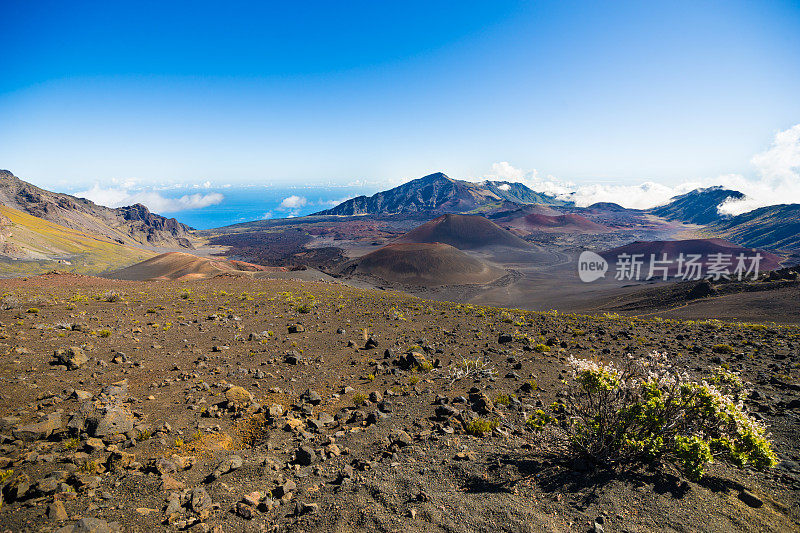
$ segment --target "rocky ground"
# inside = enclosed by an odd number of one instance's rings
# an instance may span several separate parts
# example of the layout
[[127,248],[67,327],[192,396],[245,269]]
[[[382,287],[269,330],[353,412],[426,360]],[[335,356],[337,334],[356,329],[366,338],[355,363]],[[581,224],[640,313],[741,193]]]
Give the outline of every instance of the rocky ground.
[[[581,316],[476,307],[421,300],[396,293],[360,290],[335,284],[219,278],[196,282],[124,282],[57,274],[26,279],[3,280],[0,319],[0,530],[17,531],[676,531],[800,531],[800,329],[791,326],[633,319],[616,316]],[[698,484],[671,470],[594,471],[585,464],[550,456],[524,423],[529,412],[556,399],[567,356],[612,358],[665,350],[698,377],[714,365],[728,365],[753,385],[746,406],[769,426],[781,463],[766,474],[714,465]]]

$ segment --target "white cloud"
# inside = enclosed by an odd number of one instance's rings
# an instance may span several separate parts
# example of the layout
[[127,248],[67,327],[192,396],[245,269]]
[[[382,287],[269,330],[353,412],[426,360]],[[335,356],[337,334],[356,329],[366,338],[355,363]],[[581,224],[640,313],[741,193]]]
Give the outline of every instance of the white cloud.
[[501,190],[506,191],[510,190],[511,186],[508,184],[502,184],[497,187],[497,188]]
[[638,185],[609,185],[601,184],[578,187],[575,191],[568,195],[568,199],[573,200],[578,207],[585,207],[600,202],[613,202],[628,208],[637,209],[645,209],[668,203],[672,197],[695,189],[700,184],[682,184],[676,187],[672,187],[653,182],[646,182]]
[[86,198],[100,205],[111,207],[118,207],[140,203],[146,206],[155,213],[167,213],[193,209],[200,209],[221,203],[225,197],[219,193],[210,193],[206,194],[196,193],[174,198],[165,197],[158,192],[152,191],[132,191],[123,187],[102,188],[99,184],[95,184],[92,188],[75,193],[76,196]]
[[731,174],[685,182],[672,186],[649,181],[633,185],[601,184],[579,185],[550,176],[542,178],[537,170],[524,171],[504,161],[493,164],[491,170],[484,179],[518,181],[538,192],[550,194],[562,199],[574,201],[577,206],[584,207],[597,202],[614,202],[628,208],[645,209],[668,203],[672,197],[703,187],[720,186],[742,192],[747,198],[725,202],[720,208],[720,213],[733,215],[740,214],[764,206],[785,203],[800,203],[800,123],[775,135],[772,146],[767,150],[754,156],[751,161],[758,175],[758,179],[749,179],[740,174]]
[[732,215],[736,215],[769,205],[792,203],[800,203],[800,123],[775,135],[772,146],[767,150],[754,156],[751,160],[759,175],[759,180],[747,180],[738,175],[726,176],[722,178],[726,186],[733,188],[745,194],[747,198],[727,202],[720,207],[720,212]]
[[538,170],[525,171],[514,167],[507,162],[499,162],[492,165],[492,171],[487,177],[494,180],[499,179],[521,182],[535,191],[553,196],[563,200],[572,201],[579,207],[585,207],[598,202],[614,202],[631,209],[644,209],[667,203],[673,196],[686,192],[701,185],[697,183],[687,183],[672,187],[650,181],[635,185],[595,184],[589,185],[578,185],[569,181],[563,181],[551,175],[544,177],[540,176]]
[[519,181],[525,177],[525,173],[523,170],[513,167],[509,162],[503,161],[492,164],[491,176],[511,181]]
[[284,198],[280,204],[280,208],[284,210],[295,210],[303,207],[308,204],[308,200],[304,197],[295,195],[291,195],[291,196]]

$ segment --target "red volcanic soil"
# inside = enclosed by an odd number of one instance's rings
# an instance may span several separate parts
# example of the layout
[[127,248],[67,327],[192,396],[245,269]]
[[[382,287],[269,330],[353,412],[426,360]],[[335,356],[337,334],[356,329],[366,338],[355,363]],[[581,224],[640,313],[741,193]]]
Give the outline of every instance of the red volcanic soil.
[[401,236],[396,242],[401,243],[445,243],[460,249],[474,249],[497,246],[525,249],[530,248],[530,244],[498,225],[482,216],[471,215],[447,214],[430,221]]
[[396,243],[388,245],[366,255],[360,259],[356,268],[357,272],[373,275],[388,281],[425,286],[475,284],[487,284],[505,274],[502,269],[490,266],[452,246],[441,243]]
[[583,216],[575,214],[556,215],[552,216],[538,213],[533,213],[523,217],[525,228],[530,230],[549,231],[557,230],[571,232],[575,231],[590,232],[598,232],[607,231],[606,227],[591,221]]
[[146,280],[182,280],[203,279],[222,274],[230,274],[276,270],[286,270],[281,268],[267,267],[241,261],[208,259],[181,252],[169,252],[152,258],[106,275],[106,277],[113,279],[141,281]]
[[[689,240],[666,241],[637,241],[599,254],[611,262],[616,262],[618,256],[622,254],[642,254],[641,260],[646,263],[650,261],[651,254],[654,254],[657,260],[661,260],[663,254],[667,254],[667,260],[673,261],[673,265],[669,271],[671,275],[677,271],[677,261],[680,255],[697,254],[701,255],[700,264],[707,265],[711,254],[730,254],[731,271],[736,267],[738,254],[744,254],[746,258],[752,257],[758,252],[761,256],[759,271],[772,270],[780,268],[781,257],[766,251],[743,247],[721,239],[687,239]],[[750,262],[748,258],[744,265],[749,266]]]

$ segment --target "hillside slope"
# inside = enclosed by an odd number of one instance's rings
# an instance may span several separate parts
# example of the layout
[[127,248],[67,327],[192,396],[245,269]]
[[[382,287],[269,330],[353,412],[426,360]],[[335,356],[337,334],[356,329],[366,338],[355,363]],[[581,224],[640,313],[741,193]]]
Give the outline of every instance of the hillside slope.
[[678,258],[682,253],[686,258],[690,255],[700,255],[699,264],[707,265],[715,254],[723,254],[729,261],[731,272],[736,267],[738,254],[743,254],[746,260],[745,265],[749,265],[752,257],[758,252],[761,256],[759,271],[772,270],[780,267],[781,258],[773,253],[762,250],[756,250],[740,246],[721,239],[686,239],[684,240],[656,241],[638,241],[600,253],[603,257],[612,262],[616,262],[618,257],[638,255],[644,264],[648,264],[652,256],[660,261],[666,253],[667,260],[672,262],[669,271],[672,276],[678,271]]
[[0,170],[0,204],[16,209],[30,215],[91,234],[102,235],[121,244],[192,248],[190,229],[173,218],[167,218],[150,212],[146,206],[139,204],[117,208],[110,208],[98,205],[86,199],[44,190],[20,179],[7,170]]
[[102,235],[87,233],[36,217],[7,206],[0,206],[0,275],[33,274],[47,271],[57,267],[61,270],[83,273],[98,273],[111,269],[119,268],[151,256],[152,252],[113,241]]
[[172,252],[162,254],[114,272],[109,273],[104,276],[111,279],[141,281],[148,280],[187,280],[204,279],[223,274],[239,274],[246,275],[246,273],[264,271],[269,270],[265,267],[240,261],[221,260],[204,258],[181,252]]
[[397,243],[388,245],[366,255],[359,259],[356,272],[373,275],[392,282],[430,286],[447,285],[480,284],[488,283],[502,276],[505,272],[498,268],[492,267],[452,246],[438,243]]
[[711,226],[711,229],[732,241],[748,246],[781,250],[800,251],[800,204],[782,204],[760,208],[719,222]]
[[730,198],[740,199],[745,196],[738,191],[725,189],[717,186],[703,189],[697,189],[685,194],[672,198],[669,204],[651,209],[652,213],[667,219],[696,224],[708,224],[722,219],[717,207]]
[[484,217],[476,215],[447,214],[430,221],[401,236],[396,242],[403,243],[445,243],[460,249],[475,249],[496,246],[502,246],[523,249],[531,248],[530,244]]

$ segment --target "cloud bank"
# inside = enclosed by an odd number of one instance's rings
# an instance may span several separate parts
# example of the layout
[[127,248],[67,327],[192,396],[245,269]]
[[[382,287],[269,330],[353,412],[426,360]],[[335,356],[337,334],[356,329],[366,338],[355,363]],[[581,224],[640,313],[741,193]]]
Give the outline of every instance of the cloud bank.
[[551,176],[541,176],[537,170],[525,170],[517,168],[505,161],[492,164],[491,170],[483,179],[520,181],[535,191],[552,195],[564,200],[574,201],[577,206],[584,207],[597,202],[614,202],[628,208],[645,209],[668,203],[672,197],[703,187],[720,186],[742,192],[746,198],[724,202],[720,207],[720,214],[737,215],[765,206],[786,203],[800,203],[800,123],[775,135],[772,145],[766,150],[752,157],[751,162],[755,171],[755,179],[739,174],[731,174],[685,182],[675,185],[667,185],[649,181],[634,185],[599,184],[589,185],[580,185]]
[[169,213],[187,210],[204,208],[221,203],[225,197],[219,193],[197,193],[184,195],[176,198],[169,198],[156,191],[133,191],[123,186],[105,188],[96,183],[90,189],[75,193],[76,196],[86,198],[98,204],[113,208],[140,203],[157,213]]

